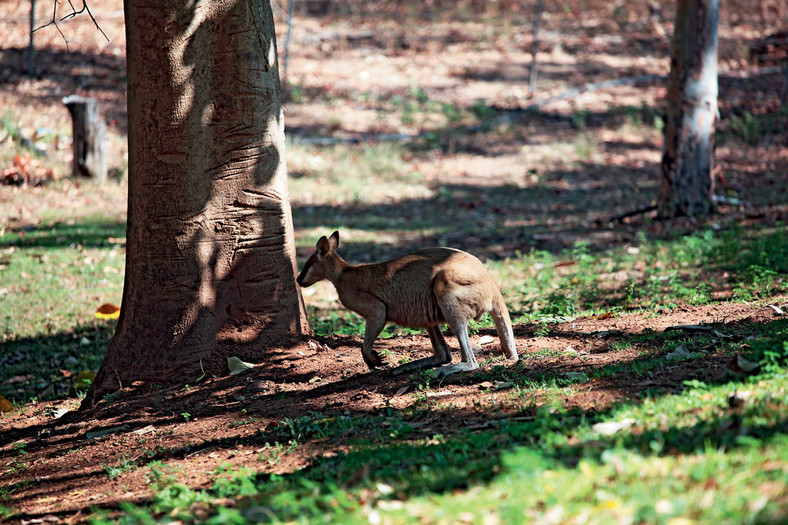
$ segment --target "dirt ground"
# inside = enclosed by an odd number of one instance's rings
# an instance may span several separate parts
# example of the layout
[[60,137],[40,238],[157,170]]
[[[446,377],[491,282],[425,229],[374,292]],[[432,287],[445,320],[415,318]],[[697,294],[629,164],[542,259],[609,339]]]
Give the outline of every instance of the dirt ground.
[[[192,487],[211,487],[216,466],[226,463],[264,468],[257,458],[266,443],[288,442],[280,421],[309,414],[368,414],[387,409],[403,410],[429,435],[463,427],[480,428],[503,416],[526,416],[545,394],[538,389],[523,392],[522,403],[497,404],[495,400],[513,397],[511,387],[498,388],[485,378],[485,367],[500,365],[497,340],[482,348],[483,370],[430,385],[431,396],[421,395],[418,380],[367,370],[360,356],[360,338],[338,336],[306,341],[299,347],[269,350],[262,365],[242,374],[144,392],[127,389],[93,412],[75,412],[79,400],[31,404],[1,420],[0,459],[4,486],[16,489],[6,504],[22,513],[14,519],[31,523],[84,520],[95,506],[111,508],[124,501],[144,501],[152,495],[142,467],[110,480],[105,468],[126,461],[142,466],[159,459],[173,466],[178,479]],[[387,99],[418,85],[437,101],[468,107],[478,98],[503,111],[523,109],[535,101],[526,91],[531,44],[529,27],[487,35],[484,21],[442,21],[405,30],[390,20],[369,22],[304,16],[295,28],[288,82],[297,86],[304,101],[286,106],[288,134],[362,139],[376,133],[414,133],[420,130],[382,112],[365,92]],[[617,106],[659,106],[664,96],[664,79],[638,84],[626,83],[570,99],[555,100],[543,106],[548,114],[540,121],[517,120],[514,133],[477,141],[413,161],[427,181],[460,180],[470,185],[527,181],[529,167],[542,163],[541,146],[557,134],[573,129],[571,115],[587,110],[599,153],[584,168],[552,166],[555,177],[547,187],[557,195],[575,184],[584,200],[604,184],[614,198],[572,208],[572,215],[554,207],[537,215],[524,206],[517,211],[536,225],[560,216],[551,223],[557,231],[589,227],[602,214],[610,216],[648,202],[657,185],[658,137],[641,142],[606,129],[605,115]],[[0,54],[0,107],[24,104],[20,123],[31,131],[38,126],[67,127],[69,118],[59,98],[73,92],[99,97],[105,107],[111,134],[125,135],[124,52],[120,1],[93,8],[111,42],[107,44],[83,18],[63,27],[72,49],[69,55],[56,31],[38,32],[40,76],[24,77],[26,2],[4,2],[0,8],[0,34],[8,35]],[[522,359],[511,372],[525,378],[551,371],[558,376],[641,359],[653,344],[617,345],[633,334],[663,331],[679,325],[710,324],[726,340],[746,340],[755,325],[774,319],[774,309],[761,305],[722,303],[695,307],[683,306],[658,316],[632,313],[605,319],[583,318],[553,326],[547,336],[535,337],[536,325],[516,325],[515,334]],[[667,74],[670,16],[656,24],[635,8],[617,18],[604,6],[589,14],[575,11],[564,19],[555,12],[545,22],[539,97],[548,100],[574,86],[616,78]],[[687,379],[713,383],[742,372],[712,343],[696,358],[641,375],[621,374],[574,384],[561,403],[591,411],[603,409],[618,401],[639,399],[645,393],[679,392]],[[735,115],[751,108],[753,90],[766,94],[756,103],[773,105],[784,79],[778,70],[762,74],[746,60],[746,45],[775,26],[753,13],[754,21],[740,18],[734,5],[727,10],[721,35],[722,111]],[[787,158],[784,133],[776,142],[747,149],[726,146],[717,150],[724,181],[742,200],[784,202],[784,185],[773,185],[784,176]],[[0,228],[35,225],[37,200],[46,190],[0,187]],[[308,465],[314,456],[343,447],[341,442],[313,441],[286,455],[272,470],[283,474]],[[430,345],[427,336],[409,336],[379,342],[379,347],[410,358],[427,354]],[[70,199],[75,209],[98,205],[122,217],[126,201],[95,195]],[[730,214],[731,221],[744,217],[785,219],[784,205]],[[123,170],[125,140],[112,144],[114,168]],[[67,147],[49,153],[68,165]],[[61,407],[71,411],[55,419]],[[24,444],[24,459],[17,451]]]
[[[111,481],[104,468],[128,461],[143,465],[159,459],[172,466],[178,480],[192,487],[208,488],[213,484],[215,466],[226,464],[263,468],[257,457],[267,443],[288,442],[280,421],[316,412],[328,417],[341,414],[359,415],[392,409],[412,414],[412,422],[426,434],[449,433],[461,427],[482,428],[503,417],[527,416],[542,394],[538,389],[522,393],[522,403],[497,404],[496,400],[512,398],[511,386],[499,389],[484,378],[484,370],[501,364],[497,339],[478,353],[483,360],[481,372],[452,377],[432,386],[426,400],[419,392],[419,380],[391,375],[385,369],[369,373],[360,356],[360,338],[336,337],[311,340],[300,347],[269,352],[264,365],[235,376],[206,379],[198,385],[166,388],[140,396],[131,389],[122,390],[110,403],[90,412],[70,412],[55,420],[52,414],[59,408],[75,409],[78,402],[28,404],[19,414],[4,417],[0,449],[5,468],[17,458],[13,444],[24,443],[26,470],[3,474],[6,487],[33,479],[32,487],[15,492],[11,504],[22,513],[17,519],[33,523],[35,519],[80,521],[95,507],[113,508],[122,501],[143,501],[152,495],[145,468],[134,469]],[[616,344],[631,335],[663,331],[677,326],[707,324],[726,340],[743,340],[753,333],[753,326],[776,318],[775,310],[763,305],[719,304],[695,307],[682,307],[657,317],[634,314],[605,319],[583,318],[554,326],[547,337],[534,337],[535,325],[516,325],[515,336],[523,356],[512,372],[524,376],[552,372],[559,376],[643,358],[649,343],[621,349]],[[715,343],[703,348],[699,358],[670,365],[639,377],[626,373],[575,384],[561,403],[589,411],[602,410],[616,402],[681,391],[685,380],[696,380],[711,384],[741,373],[729,355],[717,351]],[[312,441],[285,456],[272,470],[280,474],[307,466],[314,456],[342,449],[342,442]],[[394,349],[398,356],[419,357],[430,351],[427,336],[408,336],[379,342],[379,349]],[[456,339],[448,337],[449,344],[456,349]],[[558,351],[554,354],[539,352],[549,348]]]

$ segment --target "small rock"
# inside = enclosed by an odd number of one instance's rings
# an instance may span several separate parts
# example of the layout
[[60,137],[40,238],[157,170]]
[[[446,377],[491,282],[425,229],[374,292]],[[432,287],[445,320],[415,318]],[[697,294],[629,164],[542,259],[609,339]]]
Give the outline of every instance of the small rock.
[[631,418],[627,418],[616,422],[604,422],[593,425],[592,429],[599,434],[606,436],[611,436],[620,431],[631,427],[636,421]]
[[494,342],[495,339],[491,336],[487,335],[483,335],[485,336],[480,337],[478,343],[480,345],[485,345]]
[[265,381],[253,381],[247,385],[246,389],[251,392],[258,392],[265,391],[269,390],[268,385]]
[[692,353],[688,352],[683,346],[679,345],[674,351],[667,354],[666,357],[667,360],[672,361],[680,359],[686,359],[692,357]]
[[756,362],[751,361],[739,355],[736,359],[736,365],[743,371],[747,373],[751,373],[755,371],[760,368],[760,364]]
[[438,392],[428,392],[426,393],[426,397],[430,398],[434,398],[450,396],[454,394],[450,391],[440,391]]
[[389,494],[393,492],[394,491],[393,487],[387,484],[383,483],[378,483],[377,486],[377,490],[382,494]]

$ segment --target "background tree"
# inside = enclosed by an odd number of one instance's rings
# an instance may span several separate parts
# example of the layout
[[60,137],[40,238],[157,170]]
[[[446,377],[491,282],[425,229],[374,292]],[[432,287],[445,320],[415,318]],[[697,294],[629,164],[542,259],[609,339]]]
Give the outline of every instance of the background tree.
[[295,253],[284,158],[284,135],[273,18],[269,2],[249,0],[189,2],[170,0],[155,3],[127,0],[124,5],[127,42],[129,145],[129,193],[126,270],[120,321],[103,363],[85,401],[85,407],[96,403],[104,394],[138,381],[196,380],[202,373],[225,373],[228,355],[257,360],[267,348],[284,346],[308,331],[302,299],[295,285]]
[[659,215],[663,217],[687,216],[703,216],[713,212],[713,170],[714,138],[718,110],[717,105],[718,84],[717,79],[717,64],[719,0],[679,0],[671,51],[671,68],[668,81],[666,121],[661,169],[662,183],[658,205]]

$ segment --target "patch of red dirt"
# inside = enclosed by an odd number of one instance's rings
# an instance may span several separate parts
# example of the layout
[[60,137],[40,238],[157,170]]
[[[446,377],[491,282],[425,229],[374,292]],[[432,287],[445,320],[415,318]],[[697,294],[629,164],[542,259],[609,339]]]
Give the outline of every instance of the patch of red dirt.
[[[256,368],[240,375],[212,378],[197,384],[121,391],[92,411],[70,412],[56,420],[51,413],[57,406],[76,410],[78,400],[26,405],[20,413],[2,416],[3,433],[0,441],[3,487],[12,498],[2,503],[20,512],[15,521],[53,516],[70,521],[83,520],[93,506],[114,507],[124,501],[143,501],[151,496],[150,470],[136,467],[111,480],[106,469],[131,462],[142,467],[157,459],[169,465],[168,474],[196,489],[212,486],[218,465],[242,465],[264,472],[288,473],[305,466],[317,455],[343,450],[343,442],[305,441],[273,465],[260,458],[268,443],[288,443],[286,418],[298,418],[311,413],[362,415],[391,410],[428,427],[429,432],[448,434],[462,427],[485,428],[501,418],[526,417],[533,406],[545,403],[545,390],[524,386],[517,393],[490,378],[538,379],[547,373],[558,376],[580,372],[590,378],[562,391],[561,404],[590,411],[602,410],[619,401],[638,401],[647,391],[657,395],[680,392],[685,380],[699,380],[710,384],[731,379],[738,374],[729,364],[732,356],[719,348],[728,340],[744,340],[754,332],[756,325],[773,320],[776,311],[765,306],[726,303],[693,307],[684,306],[660,315],[629,314],[605,319],[583,318],[551,326],[547,336],[535,336],[536,325],[519,325],[514,328],[522,360],[515,366],[501,361],[497,340],[478,351],[483,365],[481,371],[431,383],[425,391],[423,376],[392,377],[386,369],[369,373],[360,355],[360,338],[353,337],[320,338],[288,350],[271,350]],[[594,379],[594,370],[663,354],[656,335],[671,329],[684,330],[688,339],[704,333],[713,341],[696,351],[701,355],[693,359],[668,363],[637,376],[629,369]],[[390,356],[416,358],[430,351],[427,336],[408,336],[378,342],[378,349],[391,352]],[[449,345],[456,349],[456,339],[448,337]]]

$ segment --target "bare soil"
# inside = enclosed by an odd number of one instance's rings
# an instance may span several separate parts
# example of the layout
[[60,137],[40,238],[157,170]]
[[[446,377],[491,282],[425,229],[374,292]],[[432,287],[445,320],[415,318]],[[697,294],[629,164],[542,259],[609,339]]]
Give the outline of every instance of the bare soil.
[[[137,468],[111,480],[105,468],[133,461],[138,467],[160,459],[171,466],[178,480],[198,489],[212,486],[216,466],[228,464],[284,474],[308,465],[314,456],[344,449],[343,440],[312,440],[296,449],[271,468],[257,458],[267,443],[287,443],[290,438],[282,420],[317,413],[328,417],[339,414],[358,415],[394,410],[406,414],[427,434],[450,433],[461,428],[483,428],[499,418],[525,416],[544,399],[541,389],[523,390],[521,402],[512,402],[512,387],[498,388],[484,377],[491,366],[506,365],[519,377],[590,371],[609,364],[622,364],[654,355],[653,342],[617,346],[633,334],[657,333],[687,325],[707,325],[728,340],[742,340],[752,334],[755,325],[774,319],[776,311],[766,306],[727,303],[694,307],[684,306],[660,316],[631,314],[604,319],[582,318],[553,326],[548,337],[534,337],[535,325],[515,326],[517,348],[525,349],[518,365],[502,364],[497,340],[480,350],[481,371],[449,378],[430,387],[429,394],[419,391],[423,378],[391,376],[386,369],[369,372],[360,357],[359,337],[320,338],[291,349],[271,349],[260,366],[235,376],[206,379],[197,384],[152,390],[148,387],[123,389],[112,400],[89,412],[70,412],[55,420],[52,414],[56,408],[77,409],[77,402],[27,404],[21,412],[4,417],[0,451],[5,487],[31,487],[16,491],[9,503],[21,512],[20,521],[52,516],[67,522],[83,520],[93,506],[114,508],[122,501],[144,501],[152,495],[146,468]],[[702,349],[700,357],[664,367],[638,377],[630,371],[572,385],[560,402],[589,411],[601,411],[616,403],[681,391],[685,381],[696,380],[711,384],[743,375],[730,354],[719,351],[715,342]],[[430,346],[427,336],[410,336],[381,341],[378,347],[412,359],[428,354]],[[24,443],[26,455],[20,458],[13,444]],[[28,467],[14,470],[15,460],[23,461]],[[456,349],[456,339],[448,337],[449,344]]]

